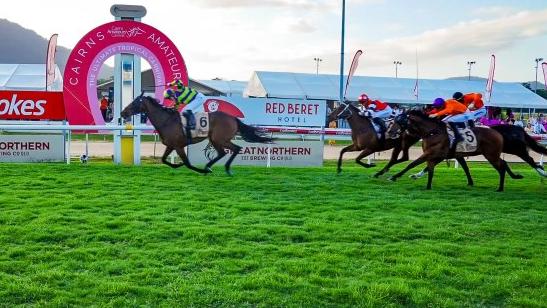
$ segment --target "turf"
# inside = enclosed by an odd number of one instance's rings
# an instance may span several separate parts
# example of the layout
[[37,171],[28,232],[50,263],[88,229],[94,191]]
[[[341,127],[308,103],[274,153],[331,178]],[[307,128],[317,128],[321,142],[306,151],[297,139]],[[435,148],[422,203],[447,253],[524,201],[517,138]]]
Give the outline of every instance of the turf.
[[235,176],[230,178],[218,167],[213,175],[201,176],[184,169],[173,170],[163,165],[149,164],[138,167],[114,166],[108,163],[92,162],[88,164],[0,164],[0,306],[32,305],[45,306],[266,306],[318,307],[323,306],[421,306],[444,307],[480,306],[544,306],[547,300],[547,190],[534,171],[521,165],[512,166],[526,177],[522,180],[507,180],[505,193],[496,193],[497,175],[488,165],[471,164],[476,186],[468,188],[462,170],[438,166],[432,191],[425,191],[425,180],[413,181],[405,177],[394,183],[369,177],[372,172],[347,162],[343,174],[336,176],[332,162],[321,168],[294,169],[234,167]]

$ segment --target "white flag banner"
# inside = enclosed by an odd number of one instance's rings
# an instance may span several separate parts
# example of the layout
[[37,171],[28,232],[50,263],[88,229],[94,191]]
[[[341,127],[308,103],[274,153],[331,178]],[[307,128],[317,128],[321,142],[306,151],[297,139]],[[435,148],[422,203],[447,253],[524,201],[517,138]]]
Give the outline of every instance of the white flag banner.
[[48,45],[46,60],[46,90],[47,92],[48,87],[52,85],[55,79],[55,57],[57,42],[58,34],[53,34],[50,39]]

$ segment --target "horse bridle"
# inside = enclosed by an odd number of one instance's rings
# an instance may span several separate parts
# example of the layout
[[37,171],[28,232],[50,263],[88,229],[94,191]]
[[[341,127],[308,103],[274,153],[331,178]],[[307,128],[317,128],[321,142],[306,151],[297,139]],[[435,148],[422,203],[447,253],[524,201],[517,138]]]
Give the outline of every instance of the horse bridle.
[[346,106],[336,115],[336,119],[339,119],[341,115],[347,111],[350,106],[350,104],[345,102],[341,102],[341,106],[342,105]]

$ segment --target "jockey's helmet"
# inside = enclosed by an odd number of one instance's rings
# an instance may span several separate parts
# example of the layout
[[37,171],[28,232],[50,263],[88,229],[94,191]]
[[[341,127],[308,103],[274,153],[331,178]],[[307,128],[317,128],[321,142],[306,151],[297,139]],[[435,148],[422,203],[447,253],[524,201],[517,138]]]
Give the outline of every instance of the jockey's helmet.
[[434,104],[432,104],[434,108],[439,108],[443,106],[445,102],[446,101],[442,98],[436,98],[433,103]]
[[463,94],[462,92],[455,92],[453,95],[453,99],[457,100],[458,101],[462,100],[464,95]]
[[367,103],[369,100],[369,98],[367,94],[364,93],[360,95],[358,99],[359,102],[362,103]]

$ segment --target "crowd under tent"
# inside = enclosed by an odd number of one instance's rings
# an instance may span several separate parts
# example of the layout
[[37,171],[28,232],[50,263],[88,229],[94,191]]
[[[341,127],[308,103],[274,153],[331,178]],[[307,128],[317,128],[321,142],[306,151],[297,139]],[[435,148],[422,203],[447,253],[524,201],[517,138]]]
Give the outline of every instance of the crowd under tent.
[[[16,90],[29,91],[46,91],[46,64],[0,64],[0,90]],[[52,85],[48,87],[48,91],[63,91],[63,84],[62,75],[57,65],[55,68],[55,77]]]
[[[486,81],[449,80],[419,79],[418,84],[418,97],[415,93],[416,79],[382,77],[354,76],[351,80],[346,99],[355,102],[361,93],[366,93],[369,97],[390,103],[403,104],[430,104],[436,97],[450,98],[454,92],[459,91],[465,93],[476,92],[485,93]],[[339,101],[339,75],[257,71],[252,76],[244,92],[244,97],[261,97],[285,99],[298,99]],[[536,94],[518,83],[502,82],[494,82],[491,100],[484,99],[487,106],[523,108],[547,109],[547,100]],[[344,76],[344,87],[346,82],[346,76]]]

